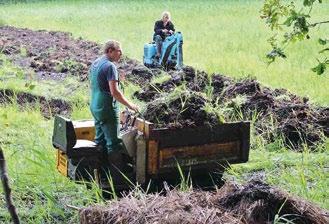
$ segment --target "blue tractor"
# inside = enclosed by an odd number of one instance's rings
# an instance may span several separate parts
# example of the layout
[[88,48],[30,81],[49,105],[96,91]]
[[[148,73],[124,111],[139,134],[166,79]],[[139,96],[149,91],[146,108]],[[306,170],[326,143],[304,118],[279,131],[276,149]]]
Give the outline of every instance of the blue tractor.
[[163,67],[166,69],[181,69],[183,65],[183,51],[182,53],[183,38],[181,32],[177,32],[167,37],[166,37],[162,44],[161,53],[160,58],[158,59],[154,56],[156,56],[156,46],[155,42],[149,43],[144,45],[144,52],[143,61],[145,66],[150,68],[159,67]]

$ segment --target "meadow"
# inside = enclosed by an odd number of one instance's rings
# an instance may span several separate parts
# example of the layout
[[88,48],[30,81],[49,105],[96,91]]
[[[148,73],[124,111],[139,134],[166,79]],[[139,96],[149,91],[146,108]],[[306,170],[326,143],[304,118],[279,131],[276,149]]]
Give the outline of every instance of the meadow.
[[[259,16],[259,10],[263,1],[199,1],[195,0],[169,1],[124,1],[25,1],[28,3],[0,4],[0,25],[9,25],[37,30],[41,29],[71,32],[74,37],[80,37],[102,43],[111,38],[122,41],[125,56],[142,60],[143,46],[152,36],[153,24],[163,10],[170,10],[176,29],[182,31],[184,38],[184,63],[208,72],[224,74],[235,78],[256,77],[262,84],[276,88],[286,88],[296,94],[309,97],[312,103],[329,106],[328,73],[320,77],[309,70],[315,63],[315,56],[317,52],[317,37],[329,35],[328,29],[318,29],[307,43],[297,43],[289,47],[288,60],[280,60],[269,66],[265,62],[265,54],[270,48],[266,40],[271,34]],[[13,198],[20,217],[24,223],[77,223],[79,213],[71,207],[79,208],[96,203],[105,203],[99,198],[97,186],[90,190],[63,177],[56,171],[55,154],[51,141],[53,126],[53,119],[47,120],[42,117],[38,108],[22,108],[15,103],[0,106],[0,144],[7,159],[8,170],[13,190]],[[234,165],[224,175],[224,179],[242,182],[256,175],[262,176],[266,181],[291,193],[313,202],[325,209],[329,209],[329,143],[328,138],[313,151],[305,146],[304,152],[295,152],[286,148],[280,139],[270,144],[265,144],[261,136],[256,135],[252,129],[250,161],[246,164]],[[60,83],[51,81],[44,81],[36,85],[32,92],[50,97],[60,97],[73,102],[86,102],[89,97],[85,94],[87,86],[71,77]],[[26,90],[24,72],[0,54],[0,88],[10,88],[19,91]],[[86,104],[76,105],[71,116],[72,120],[91,118]],[[325,18],[329,13],[329,1],[324,1],[321,7],[314,8],[315,19]],[[0,222],[9,223],[9,217],[1,188],[0,201]],[[80,90],[72,94],[64,87],[81,84]]]
[[[319,37],[328,37],[329,30],[325,25],[311,32],[311,39],[301,43],[293,44],[287,48],[288,59],[280,60],[268,66],[265,59],[266,53],[270,50],[270,46],[266,41],[272,34],[260,17],[259,11],[262,5],[262,1],[239,0],[229,1],[198,1],[194,0],[170,1],[130,1],[124,0],[122,1],[25,1],[29,3],[5,4],[0,6],[0,24],[35,29],[41,29],[70,32],[76,37],[80,37],[102,43],[109,39],[116,39],[122,42],[125,55],[142,61],[144,43],[149,42],[153,34],[154,22],[159,19],[163,10],[169,10],[177,30],[183,32],[184,44],[184,63],[211,73],[219,73],[239,78],[248,76],[255,77],[264,84],[276,88],[285,88],[301,96],[308,96],[312,102],[323,105],[329,105],[329,92],[327,88],[329,81],[329,75],[318,76],[309,69],[315,66],[319,50],[317,42]],[[315,4],[312,20],[319,21],[329,15],[329,1],[325,0],[322,4]]]

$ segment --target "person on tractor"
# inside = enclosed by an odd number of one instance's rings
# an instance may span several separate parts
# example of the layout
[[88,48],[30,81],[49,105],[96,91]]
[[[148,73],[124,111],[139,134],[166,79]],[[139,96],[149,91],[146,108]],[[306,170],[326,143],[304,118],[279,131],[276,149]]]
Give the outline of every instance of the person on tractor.
[[167,36],[173,34],[175,31],[174,25],[171,21],[171,19],[170,12],[166,11],[165,10],[162,14],[162,19],[155,22],[154,29],[153,41],[155,41],[157,47],[156,48],[157,50],[156,59],[159,59],[161,55],[161,51],[162,43],[166,37]]
[[96,59],[92,64],[89,71],[89,75],[91,91],[90,109],[95,122],[96,135],[95,136],[95,143],[103,147],[104,153],[110,154],[121,149],[122,140],[118,138],[119,126],[119,108],[118,101],[137,113],[138,107],[134,104],[128,101],[118,87],[119,82],[120,82],[117,68],[114,62],[118,62],[122,55],[121,45],[118,41],[110,40],[104,45],[104,55]]

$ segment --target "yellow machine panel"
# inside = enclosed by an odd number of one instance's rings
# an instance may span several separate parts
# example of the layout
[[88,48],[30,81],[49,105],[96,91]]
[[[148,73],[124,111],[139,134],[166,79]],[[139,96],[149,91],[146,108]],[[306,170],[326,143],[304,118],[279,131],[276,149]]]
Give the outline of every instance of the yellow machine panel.
[[66,154],[58,149],[57,148],[56,157],[57,161],[57,165],[56,166],[58,171],[63,175],[67,177],[68,175],[68,162]]
[[73,121],[73,124],[77,140],[78,139],[83,139],[93,141],[95,136],[95,130],[94,121],[92,120],[83,120],[81,121]]

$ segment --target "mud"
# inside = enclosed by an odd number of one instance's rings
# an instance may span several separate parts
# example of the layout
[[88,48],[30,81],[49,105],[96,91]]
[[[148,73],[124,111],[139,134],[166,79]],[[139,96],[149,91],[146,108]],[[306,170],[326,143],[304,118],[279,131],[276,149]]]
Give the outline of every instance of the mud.
[[0,42],[2,42],[2,52],[10,58],[17,64],[23,67],[31,69],[37,74],[38,78],[47,78],[56,79],[64,77],[67,75],[73,75],[78,76],[82,81],[87,79],[88,66],[96,59],[100,52],[100,47],[97,43],[89,41],[85,41],[80,38],[78,39],[73,39],[72,35],[69,33],[60,32],[34,31],[27,29],[20,29],[4,26],[0,28]]
[[[199,120],[198,113],[187,113],[192,117],[184,116],[180,116],[180,112],[181,106],[166,102],[160,99],[168,99],[168,97],[178,87],[182,87],[191,93],[202,92],[205,94],[211,92],[211,97],[205,98],[203,104],[193,104],[193,101],[188,101],[184,108],[190,108],[200,107],[199,111],[204,111],[202,108],[207,104],[217,108],[227,108],[230,112],[223,115],[223,120],[229,121],[240,112],[245,120],[251,120],[256,117],[255,123],[257,134],[261,134],[269,142],[275,140],[278,136],[283,138],[285,144],[290,147],[296,149],[300,148],[303,143],[312,146],[321,141],[324,136],[328,136],[329,124],[329,108],[323,108],[312,105],[307,98],[295,95],[284,89],[272,89],[263,86],[255,80],[251,79],[246,79],[235,82],[231,79],[222,75],[214,75],[210,78],[206,73],[193,70],[191,67],[186,70],[170,72],[171,79],[164,82],[150,85],[150,84],[141,91],[134,93],[134,95],[137,99],[148,102],[146,111],[143,114],[148,120],[154,123],[159,127],[175,127],[189,126],[192,122],[187,122],[195,119]],[[203,116],[204,122],[198,122],[197,125],[210,124],[215,125],[222,120],[218,115],[216,120],[211,113],[209,116]],[[244,99],[240,102],[235,102],[238,97]],[[274,125],[275,129],[269,127]],[[177,108],[171,106],[178,106]]]
[[[83,40],[82,38],[73,38],[72,33],[62,32],[57,32],[41,30],[36,31],[6,26],[0,27],[0,50],[12,60],[17,65],[24,68],[33,70],[36,75],[35,79],[44,79],[61,80],[70,75],[79,77],[80,81],[87,81],[88,77],[88,71],[89,67],[94,60],[102,54],[102,46],[95,42]],[[138,61],[124,57],[117,65],[118,69],[123,71],[127,74],[127,78],[136,84],[143,85],[151,79],[153,75],[159,74],[161,71],[158,69],[149,69],[139,63]]]
[[160,128],[177,128],[188,127],[207,126],[211,126],[219,123],[218,118],[215,113],[207,112],[205,109],[205,104],[207,103],[207,99],[201,95],[196,92],[185,91],[178,94],[169,100],[165,98],[161,98],[148,104],[144,113],[144,117],[145,119],[154,123]]
[[210,80],[205,72],[201,71],[195,71],[194,67],[186,66],[180,71],[169,71],[168,73],[171,77],[169,80],[162,83],[157,83],[153,84],[147,83],[147,85],[143,87],[142,91],[136,92],[134,94],[135,97],[140,100],[145,102],[149,102],[160,96],[163,93],[169,93],[173,91],[177,87],[183,85],[187,89],[198,92],[203,92],[208,85],[210,85]]
[[297,224],[312,224],[310,223],[324,224],[329,222],[328,215],[328,211],[322,209],[313,204],[291,195],[276,188],[257,180],[253,180],[243,185],[239,185],[233,182],[227,183],[216,192],[202,192],[195,190],[187,192],[181,192],[174,190],[167,190],[166,195],[155,194],[151,194],[141,197],[135,197],[132,193],[123,198],[118,201],[114,201],[104,206],[92,206],[80,210],[80,220],[81,224],[98,223],[203,223],[272,223],[280,217]]
[[20,109],[24,110],[25,109],[33,107],[39,107],[41,113],[44,117],[48,119],[57,114],[60,114],[65,116],[69,116],[72,111],[72,109],[71,105],[67,102],[63,100],[59,99],[46,99],[46,98],[42,96],[38,96],[28,93],[21,92],[17,93],[16,94],[13,90],[7,89],[0,89],[0,105],[4,105],[10,103],[17,103]]
[[[251,79],[235,80],[220,74],[208,74],[202,71],[195,70],[193,67],[187,66],[180,71],[173,70],[168,72],[171,78],[165,82],[152,84],[151,79],[166,71],[158,69],[148,69],[136,60],[125,57],[117,64],[118,69],[125,72],[127,80],[141,87],[141,91],[134,93],[135,97],[140,100],[146,102],[146,109],[142,115],[150,121],[155,123],[159,127],[179,128],[186,126],[215,125],[219,122],[236,120],[241,119],[250,120],[256,117],[255,124],[257,134],[261,135],[270,142],[282,135],[285,144],[294,148],[299,148],[304,143],[311,146],[317,144],[325,136],[329,136],[329,107],[323,108],[310,104],[307,98],[297,96],[283,89],[271,89],[263,86],[255,80]],[[36,75],[35,79],[46,79],[61,80],[70,75],[77,76],[82,81],[87,81],[88,68],[93,60],[101,55],[101,46],[94,42],[79,39],[74,39],[70,33],[39,31],[3,26],[0,30],[0,50],[18,65],[29,70],[33,70]],[[221,115],[213,111],[205,110],[204,105],[223,110]],[[181,97],[169,97],[178,87],[182,93]]]

